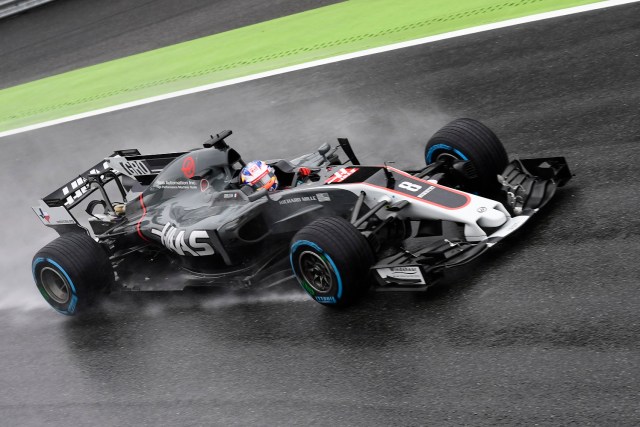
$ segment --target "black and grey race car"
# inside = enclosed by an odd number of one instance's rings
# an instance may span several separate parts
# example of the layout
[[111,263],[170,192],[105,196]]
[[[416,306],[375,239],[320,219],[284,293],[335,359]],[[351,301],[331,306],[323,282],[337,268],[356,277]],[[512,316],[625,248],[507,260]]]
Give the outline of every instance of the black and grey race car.
[[115,290],[159,290],[203,286],[246,287],[277,283],[294,276],[305,291],[318,303],[330,306],[345,306],[358,300],[371,287],[383,290],[423,290],[433,285],[445,270],[471,261],[526,223],[572,177],[564,157],[508,160],[507,153],[492,130],[472,119],[457,119],[440,129],[427,143],[424,154],[426,166],[418,170],[402,170],[386,165],[361,165],[346,138],[333,149],[326,143],[315,152],[294,159],[265,161],[274,169],[279,185],[277,191],[255,190],[240,183],[239,174],[246,161],[226,141],[232,131],[225,131],[206,140],[204,147],[186,152],[144,155],[135,150],[119,150],[46,197],[33,209],[43,223],[61,235],[34,255],[32,269],[36,285],[49,304],[59,312],[70,315],[89,309],[102,295]]

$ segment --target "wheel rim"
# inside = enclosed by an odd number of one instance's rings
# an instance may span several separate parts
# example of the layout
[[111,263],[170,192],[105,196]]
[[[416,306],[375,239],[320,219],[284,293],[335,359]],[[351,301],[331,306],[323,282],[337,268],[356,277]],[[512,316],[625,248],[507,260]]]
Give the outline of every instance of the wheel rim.
[[436,161],[443,160],[453,162],[461,160],[463,160],[454,154],[446,152],[440,152],[436,157]]
[[71,294],[69,285],[67,281],[58,271],[50,267],[44,267],[40,273],[40,279],[45,292],[57,303],[63,304],[68,302]]
[[317,292],[322,293],[328,292],[333,287],[333,277],[331,268],[323,257],[316,253],[311,251],[303,251],[299,258],[299,266],[303,280],[312,288]]

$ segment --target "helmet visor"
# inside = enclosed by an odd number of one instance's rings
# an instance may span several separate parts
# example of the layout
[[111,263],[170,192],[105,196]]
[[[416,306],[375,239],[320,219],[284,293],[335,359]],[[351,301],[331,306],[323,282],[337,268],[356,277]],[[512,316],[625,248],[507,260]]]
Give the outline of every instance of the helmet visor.
[[276,180],[276,177],[270,172],[272,171],[268,169],[263,172],[260,176],[251,182],[250,184],[254,189],[258,189],[263,188],[267,189],[271,188]]

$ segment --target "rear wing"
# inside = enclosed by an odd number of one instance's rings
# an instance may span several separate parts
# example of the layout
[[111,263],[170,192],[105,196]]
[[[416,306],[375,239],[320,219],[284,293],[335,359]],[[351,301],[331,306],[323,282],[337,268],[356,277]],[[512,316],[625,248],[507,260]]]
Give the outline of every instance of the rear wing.
[[141,155],[137,149],[118,150],[110,156],[101,161],[46,196],[40,201],[39,205],[32,208],[43,224],[53,228],[60,234],[77,231],[79,227],[83,228],[72,214],[71,210],[96,191],[100,191],[106,210],[114,210],[104,185],[114,181],[118,188],[125,203],[128,191],[137,192],[143,191],[164,168],[177,157],[181,156],[185,152],[148,155]]
[[[95,165],[43,198],[43,202],[49,207],[64,207],[69,210],[75,207],[95,191],[100,189],[108,183],[124,175],[133,179],[142,187],[149,185],[161,170],[165,168],[168,164],[185,152],[148,155],[141,155],[137,149],[131,150],[119,150]],[[127,188],[118,180],[118,184],[122,192],[126,193]],[[128,190],[133,186],[128,185]]]

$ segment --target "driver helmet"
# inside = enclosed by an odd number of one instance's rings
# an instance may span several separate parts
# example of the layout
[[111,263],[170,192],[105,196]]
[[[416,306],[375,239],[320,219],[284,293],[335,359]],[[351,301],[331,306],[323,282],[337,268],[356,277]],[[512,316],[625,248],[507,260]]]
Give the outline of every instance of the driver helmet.
[[258,190],[263,188],[272,191],[276,190],[278,186],[278,181],[274,169],[261,160],[248,162],[242,169],[240,175],[240,180],[243,185],[249,186],[255,190]]

